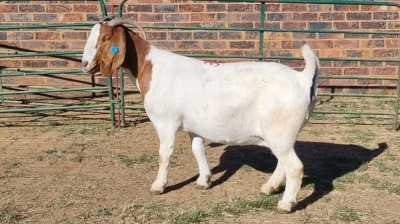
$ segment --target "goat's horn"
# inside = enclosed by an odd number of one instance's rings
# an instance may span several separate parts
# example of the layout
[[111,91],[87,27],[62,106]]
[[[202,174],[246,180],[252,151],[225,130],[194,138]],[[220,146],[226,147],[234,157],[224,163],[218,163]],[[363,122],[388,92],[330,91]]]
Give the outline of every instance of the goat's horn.
[[108,18],[103,18],[98,22],[100,23],[104,23],[107,19]]
[[146,38],[146,34],[142,26],[135,21],[134,20],[126,19],[121,19],[117,18],[112,20],[111,20],[107,22],[107,25],[110,26],[115,26],[124,24],[128,24],[132,25],[136,27],[140,30],[142,35],[144,39],[148,39]]

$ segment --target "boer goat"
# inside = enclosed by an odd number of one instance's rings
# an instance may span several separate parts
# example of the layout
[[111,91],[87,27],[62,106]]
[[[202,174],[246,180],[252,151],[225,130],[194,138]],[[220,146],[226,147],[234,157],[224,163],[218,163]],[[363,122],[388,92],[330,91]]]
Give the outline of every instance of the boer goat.
[[265,194],[274,194],[286,177],[286,187],[282,199],[278,203],[278,212],[291,212],[297,201],[297,194],[300,188],[303,175],[303,165],[296,154],[294,148],[295,141],[301,129],[310,116],[315,105],[319,72],[319,59],[307,44],[301,50],[305,63],[305,69],[300,72],[282,64],[271,62],[210,63],[158,49],[122,24],[138,24],[130,20],[115,19],[110,21],[100,22],[93,27],[84,49],[82,60],[84,71],[94,74],[99,72],[104,76],[111,76],[119,66],[123,68],[141,93],[144,103],[144,107],[158,134],[160,143],[159,153],[160,155],[158,175],[150,189],[154,194],[162,194],[167,184],[167,179],[169,160],[172,153],[177,131],[182,130],[189,133],[192,145],[192,150],[198,164],[199,176],[196,183],[199,188],[206,189],[211,187],[211,173],[206,159],[204,138],[217,143],[241,145],[248,144],[267,146],[278,159],[277,167],[268,181],[260,189]]

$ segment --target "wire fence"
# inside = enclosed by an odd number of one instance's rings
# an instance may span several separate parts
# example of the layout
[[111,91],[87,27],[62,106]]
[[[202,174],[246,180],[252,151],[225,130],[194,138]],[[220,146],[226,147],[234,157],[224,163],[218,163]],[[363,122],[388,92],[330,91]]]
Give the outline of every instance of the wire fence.
[[[143,27],[149,30],[176,30],[183,31],[187,30],[217,32],[226,31],[235,31],[254,32],[258,33],[258,54],[248,55],[227,55],[205,54],[185,54],[186,56],[198,58],[221,59],[279,60],[290,61],[304,59],[296,57],[265,56],[265,34],[275,32],[286,33],[350,34],[361,35],[365,34],[372,35],[380,35],[399,36],[400,32],[383,30],[350,30],[320,29],[274,29],[265,27],[266,7],[268,3],[292,3],[315,4],[356,5],[371,5],[400,7],[400,3],[391,1],[349,0],[238,0],[216,0],[210,2],[237,3],[245,2],[259,5],[259,27],[254,28],[240,27],[178,26],[163,26],[155,25]],[[138,91],[135,89],[124,88],[124,73],[121,69],[117,76],[117,83],[113,83],[113,79],[109,77],[107,86],[96,86],[96,84],[89,88],[55,88],[51,87],[22,91],[4,91],[5,88],[10,88],[16,85],[2,83],[2,79],[6,77],[27,76],[53,76],[63,74],[83,75],[82,71],[74,69],[66,70],[36,70],[18,68],[0,67],[0,103],[11,102],[6,100],[7,96],[22,94],[40,94],[54,92],[73,92],[108,93],[109,99],[109,104],[86,105],[34,104],[36,108],[10,109],[1,109],[0,113],[19,113],[50,110],[101,109],[109,109],[112,123],[121,126],[125,125],[125,109],[143,110],[142,106],[126,106],[125,101],[125,94]],[[395,64],[399,67],[397,77],[389,76],[379,76],[373,75],[367,76],[345,75],[335,76],[331,75],[327,76],[322,75],[320,79],[341,80],[387,81],[396,82],[396,89],[394,94],[348,93],[324,92],[318,95],[325,97],[377,98],[390,100],[394,105],[392,111],[352,111],[351,108],[344,111],[326,110],[321,110],[317,107],[315,114],[328,114],[382,116],[391,117],[393,127],[397,129],[400,94],[400,59],[386,58],[337,58],[321,57],[320,61],[343,62],[382,62]],[[41,24],[19,25],[0,25],[0,31],[11,30],[56,29],[88,30],[94,22],[81,23],[67,24]],[[80,57],[83,51],[49,52],[15,52],[0,53],[0,59],[35,57]],[[102,0],[98,0],[103,17],[108,17],[106,3]],[[122,18],[125,1],[121,1],[118,7],[118,15]]]

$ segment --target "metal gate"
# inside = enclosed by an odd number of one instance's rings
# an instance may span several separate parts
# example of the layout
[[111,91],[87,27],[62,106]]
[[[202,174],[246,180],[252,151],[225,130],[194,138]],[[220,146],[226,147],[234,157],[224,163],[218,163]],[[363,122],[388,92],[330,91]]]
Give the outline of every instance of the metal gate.
[[[368,5],[391,6],[400,8],[400,4],[392,1],[348,0],[218,0],[210,2],[214,2],[235,3],[242,2],[259,5],[259,28],[237,28],[186,26],[143,26],[148,30],[200,30],[212,32],[229,31],[234,31],[257,32],[259,44],[258,54],[249,56],[239,55],[192,54],[187,54],[186,56],[198,58],[217,59],[222,59],[273,60],[302,60],[301,58],[276,56],[265,56],[264,42],[266,33],[282,32],[305,33],[328,33],[386,35],[396,36],[400,35],[400,32],[395,31],[345,30],[301,29],[279,29],[265,28],[266,9],[267,3],[286,3],[323,4],[348,5]],[[119,70],[117,88],[113,87],[113,81],[110,77],[108,80],[108,86],[96,86],[96,84],[89,88],[62,88],[38,87],[32,86],[36,90],[20,91],[4,91],[5,87],[9,89],[16,86],[9,84],[2,84],[2,78],[6,77],[21,76],[33,76],[37,75],[52,76],[62,74],[71,74],[82,75],[81,70],[37,71],[37,70],[13,68],[0,68],[0,103],[21,103],[6,100],[7,95],[26,94],[38,94],[54,92],[66,92],[85,91],[94,93],[107,91],[109,96],[109,104],[85,105],[47,105],[36,103],[37,107],[28,109],[8,109],[0,110],[0,113],[7,113],[41,111],[51,110],[96,109],[110,109],[111,119],[114,125],[125,125],[125,109],[143,109],[143,107],[131,106],[125,106],[125,94],[138,91],[135,89],[126,89],[124,86],[124,72]],[[320,61],[359,62],[378,62],[395,63],[399,67],[397,77],[389,76],[357,76],[353,75],[325,76],[322,74],[321,79],[328,79],[357,80],[372,81],[376,80],[397,82],[395,94],[346,93],[321,93],[320,96],[332,98],[344,97],[369,98],[373,98],[386,99],[394,103],[393,111],[389,112],[385,111],[375,111],[329,110],[321,110],[317,107],[314,113],[319,114],[342,114],[376,116],[385,116],[391,118],[393,127],[397,129],[398,123],[398,117],[400,92],[399,88],[400,80],[400,59],[384,58],[327,58],[321,57]],[[73,23],[75,24],[43,25],[26,25],[22,26],[0,25],[0,31],[4,30],[27,29],[87,29],[93,25],[93,23]],[[80,50],[75,52],[22,52],[4,53],[0,52],[0,59],[7,58],[24,57],[67,56],[79,57],[82,53]],[[106,6],[103,0],[98,0],[101,10],[104,17],[108,16]],[[118,9],[118,15],[122,17],[125,1],[120,2]],[[120,111],[120,120],[115,113],[116,109]],[[118,98],[115,98],[117,92]]]

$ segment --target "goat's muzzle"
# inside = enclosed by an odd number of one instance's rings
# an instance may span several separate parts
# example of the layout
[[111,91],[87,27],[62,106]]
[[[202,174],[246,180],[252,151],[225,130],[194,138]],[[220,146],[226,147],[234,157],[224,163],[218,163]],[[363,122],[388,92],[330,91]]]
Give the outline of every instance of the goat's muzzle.
[[89,73],[94,75],[94,74],[99,72],[100,67],[99,64],[95,64],[94,66],[88,67],[90,66],[88,62],[86,61],[82,61],[82,70],[87,73]]

